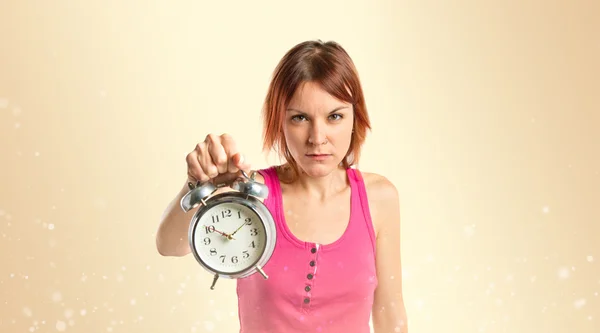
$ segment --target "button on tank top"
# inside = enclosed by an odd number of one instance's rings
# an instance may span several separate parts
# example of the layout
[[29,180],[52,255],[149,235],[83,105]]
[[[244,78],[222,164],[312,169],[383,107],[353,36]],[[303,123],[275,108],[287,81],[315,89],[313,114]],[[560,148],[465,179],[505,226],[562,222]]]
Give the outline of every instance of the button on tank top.
[[375,235],[370,215],[364,182],[359,171],[352,168],[347,168],[347,175],[351,189],[351,208],[350,217],[346,230],[339,239],[329,244],[320,244],[301,240],[294,236],[286,223],[283,209],[281,188],[275,167],[258,170],[263,175],[270,194],[264,202],[275,219],[277,240],[273,254],[269,262],[263,268],[269,277],[266,281],[259,273],[237,281],[238,306],[240,325],[240,333],[301,333],[311,332],[336,333],[366,333],[371,331],[369,324],[374,294],[377,284],[375,260]]

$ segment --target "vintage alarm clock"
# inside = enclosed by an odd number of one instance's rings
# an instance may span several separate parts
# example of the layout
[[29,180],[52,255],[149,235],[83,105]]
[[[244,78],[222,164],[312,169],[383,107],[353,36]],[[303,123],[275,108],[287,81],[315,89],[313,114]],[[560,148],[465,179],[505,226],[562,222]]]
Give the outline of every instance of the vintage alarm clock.
[[219,277],[234,279],[244,278],[258,272],[267,280],[267,275],[262,268],[269,260],[274,250],[276,241],[276,229],[273,217],[267,207],[259,200],[268,197],[268,186],[255,181],[256,172],[252,172],[250,177],[242,170],[242,177],[237,178],[230,186],[233,191],[224,192],[213,195],[216,190],[226,185],[209,182],[193,184],[188,182],[190,191],[183,196],[180,202],[181,207],[185,213],[196,207],[200,206],[191,220],[189,231],[189,242],[191,250],[195,258],[206,271],[215,275],[210,289],[213,289]]

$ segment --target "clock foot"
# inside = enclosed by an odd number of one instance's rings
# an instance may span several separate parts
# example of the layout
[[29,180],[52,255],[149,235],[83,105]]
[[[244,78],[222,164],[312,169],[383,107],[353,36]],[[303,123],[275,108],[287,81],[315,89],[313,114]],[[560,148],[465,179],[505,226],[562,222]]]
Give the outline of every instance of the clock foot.
[[210,288],[212,290],[214,290],[215,285],[219,277],[219,275],[217,274],[215,274],[214,277],[212,284]]
[[265,273],[260,266],[256,265],[255,267],[260,274],[265,278],[263,279],[268,279],[268,277]]

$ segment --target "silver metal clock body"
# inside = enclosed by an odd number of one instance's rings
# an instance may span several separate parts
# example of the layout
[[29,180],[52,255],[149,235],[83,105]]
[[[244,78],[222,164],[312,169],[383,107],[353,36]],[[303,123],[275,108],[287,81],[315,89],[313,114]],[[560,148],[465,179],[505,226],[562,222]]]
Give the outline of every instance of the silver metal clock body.
[[274,220],[270,210],[257,198],[266,198],[269,192],[267,186],[254,181],[254,174],[249,178],[243,173],[245,179],[241,178],[232,183],[230,187],[234,190],[212,195],[221,185],[214,185],[209,182],[195,186],[190,184],[190,191],[180,200],[181,208],[186,212],[196,207],[199,207],[190,222],[188,240],[191,251],[197,262],[207,271],[215,275],[211,290],[219,277],[234,279],[244,278],[259,272],[266,280],[268,277],[262,268],[270,259],[275,248],[276,240],[276,229]]

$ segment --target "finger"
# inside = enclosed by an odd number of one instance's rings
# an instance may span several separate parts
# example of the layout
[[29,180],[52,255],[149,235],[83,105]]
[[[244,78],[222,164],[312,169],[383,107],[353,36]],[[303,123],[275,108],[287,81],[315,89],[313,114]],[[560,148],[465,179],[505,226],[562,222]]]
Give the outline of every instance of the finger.
[[213,181],[216,184],[224,184],[228,186],[232,185],[234,181],[240,177],[241,176],[236,173],[231,173],[227,172],[229,173],[223,173],[214,178]]
[[196,148],[197,158],[199,164],[204,174],[208,177],[205,181],[212,179],[218,175],[218,170],[216,166],[213,162],[207,146],[207,142],[203,142],[198,144]]
[[233,160],[233,156],[238,153],[237,145],[231,135],[225,134],[221,135],[221,141],[227,156],[227,172],[231,173],[235,173],[239,171],[237,166]]
[[194,150],[186,156],[186,159],[188,171],[188,177],[191,181],[198,182],[196,181],[204,182],[210,179],[204,172],[198,161],[197,152]]
[[227,155],[225,150],[221,141],[221,137],[213,134],[209,134],[206,139],[207,144],[209,153],[211,157],[213,164],[217,167],[218,174],[227,173]]
[[251,164],[246,160],[244,155],[241,153],[237,153],[232,157],[232,161],[236,168],[236,169],[245,171],[246,172],[250,171],[251,167]]

